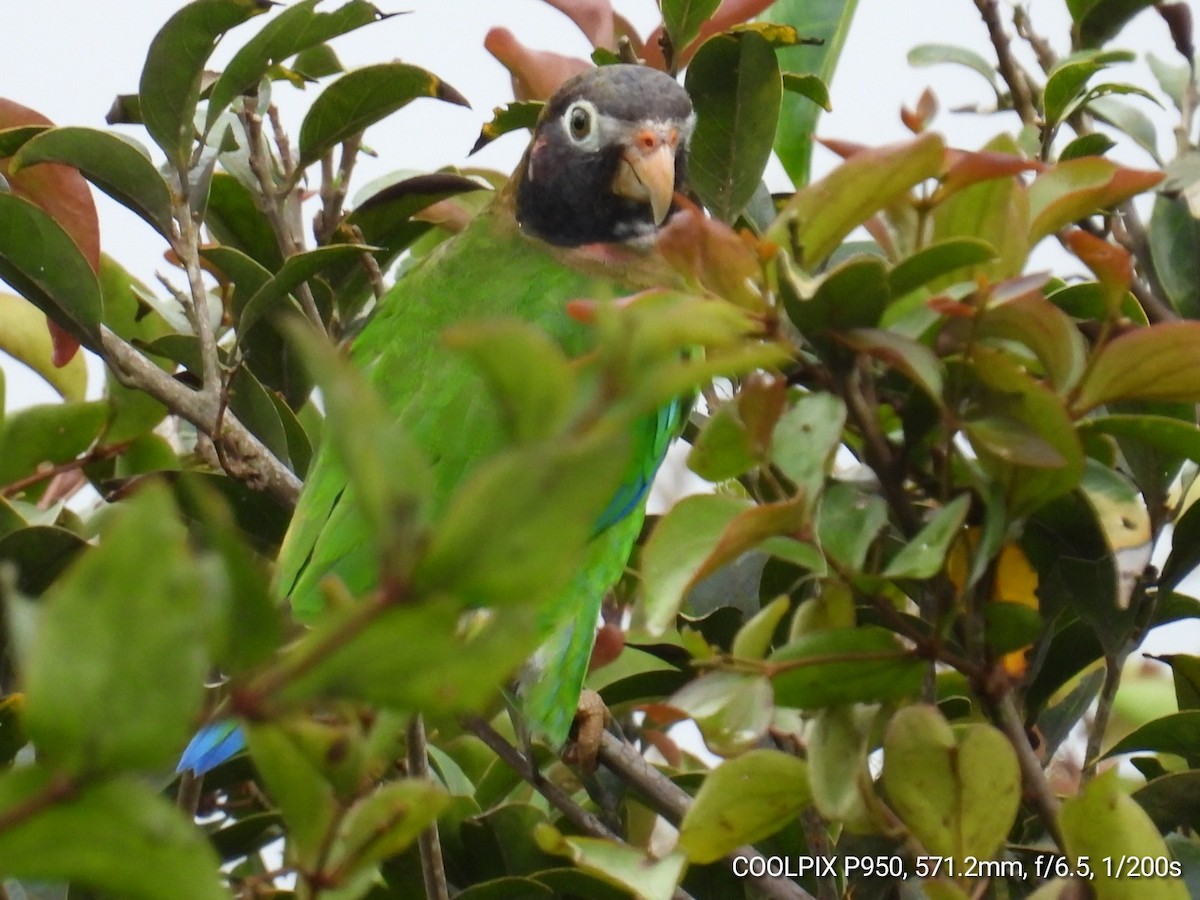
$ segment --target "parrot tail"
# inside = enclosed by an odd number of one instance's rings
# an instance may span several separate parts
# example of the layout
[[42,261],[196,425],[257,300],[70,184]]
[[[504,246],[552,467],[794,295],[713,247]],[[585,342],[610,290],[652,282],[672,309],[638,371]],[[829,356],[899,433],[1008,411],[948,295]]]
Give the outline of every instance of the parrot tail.
[[202,776],[229,759],[244,748],[246,744],[244,733],[234,720],[218,720],[202,727],[191,740],[182,755],[176,769],[177,773],[190,771],[197,777]]

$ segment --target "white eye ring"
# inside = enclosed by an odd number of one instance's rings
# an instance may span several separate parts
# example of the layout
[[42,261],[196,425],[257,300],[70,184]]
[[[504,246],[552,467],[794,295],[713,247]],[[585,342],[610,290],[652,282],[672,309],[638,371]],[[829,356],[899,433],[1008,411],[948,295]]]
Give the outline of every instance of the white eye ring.
[[582,146],[591,146],[596,144],[597,113],[594,105],[585,100],[578,100],[571,104],[564,113],[562,120],[565,131],[572,142]]

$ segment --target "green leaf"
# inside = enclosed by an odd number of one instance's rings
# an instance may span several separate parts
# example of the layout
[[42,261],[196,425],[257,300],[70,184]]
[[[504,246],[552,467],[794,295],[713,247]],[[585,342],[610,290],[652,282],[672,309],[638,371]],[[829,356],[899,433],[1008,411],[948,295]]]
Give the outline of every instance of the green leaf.
[[994,66],[981,55],[967,48],[953,45],[937,44],[924,44],[913,48],[908,52],[907,59],[910,66],[923,67],[946,63],[963,66],[976,72],[986,80],[999,98],[1000,92],[997,79],[998,74]]
[[771,153],[782,92],[781,75],[774,51],[761,36],[753,32],[717,35],[704,43],[687,66],[686,86],[695,106],[698,121],[691,142],[688,162],[690,183],[715,217],[731,223],[753,196]]
[[861,570],[871,546],[888,519],[886,503],[877,495],[861,489],[852,483],[835,481],[827,487],[822,498],[818,518],[818,533],[821,546],[826,556],[853,571]]
[[1137,728],[1106,751],[1105,758],[1135,751],[1146,751],[1175,754],[1187,759],[1192,767],[1200,766],[1200,710],[1186,710],[1155,719]]
[[222,112],[238,95],[255,88],[271,67],[292,56],[321,44],[330,39],[389,17],[364,0],[351,0],[332,12],[313,12],[318,0],[304,0],[279,13],[239,49],[213,85],[209,95],[205,132],[210,131]]
[[785,91],[807,98],[826,111],[832,111],[827,84],[815,75],[790,72],[782,72],[782,86]]
[[348,259],[359,259],[368,248],[355,244],[334,244],[298,253],[288,257],[281,268],[246,299],[240,311],[239,333],[243,335],[252,329],[263,317],[269,317],[279,304],[295,289],[324,270]]
[[[992,283],[1019,275],[1024,269],[1030,246],[1027,234],[1030,219],[1028,191],[1016,177],[1000,177],[977,182],[953,193],[933,208],[933,246],[948,239],[974,239],[983,241],[995,249],[997,257],[993,262],[977,263],[957,276],[962,280],[973,280],[983,275]],[[1011,138],[1002,135],[989,142],[984,151],[1003,154],[1019,159],[1019,150]]]
[[823,331],[856,328],[869,328],[877,325],[890,299],[886,267],[883,261],[873,256],[856,256],[840,264],[821,279],[811,297],[805,297],[803,291],[789,278],[781,278],[781,293],[789,318],[807,337],[819,336]]
[[665,30],[676,56],[699,35],[701,25],[710,18],[720,4],[720,0],[662,0],[660,5]]
[[889,562],[883,573],[884,578],[930,578],[941,569],[952,542],[962,534],[961,529],[970,506],[970,495],[963,494],[938,510],[911,541],[902,548]]
[[494,108],[492,119],[483,125],[479,137],[469,153],[474,154],[485,146],[503,135],[523,129],[528,129],[532,131],[545,104],[541,101],[515,101],[502,107]]
[[874,625],[855,628],[836,628],[804,635],[775,652],[768,658],[777,705],[806,709],[813,709],[850,703],[867,703],[909,697],[919,690],[927,665],[900,645],[892,633]]
[[1157,129],[1152,119],[1135,106],[1123,102],[1107,94],[1133,94],[1149,99],[1157,105],[1161,106],[1157,98],[1132,85],[1100,85],[1090,91],[1085,98],[1087,109],[1096,119],[1110,125],[1133,139],[1136,144],[1147,152],[1157,164],[1162,164],[1157,145]]
[[809,780],[812,786],[813,805],[825,820],[839,823],[845,828],[854,832],[871,832],[877,829],[870,807],[871,781],[868,759],[876,710],[870,706],[846,706],[827,707],[813,715],[811,729],[808,733]]
[[0,350],[29,367],[49,383],[66,401],[82,401],[86,388],[88,374],[84,357],[76,354],[67,365],[59,367],[53,364],[53,348],[44,313],[22,298],[0,292]]
[[171,197],[165,181],[143,148],[131,140],[115,133],[80,127],[64,127],[47,130],[26,143],[10,163],[12,170],[47,162],[61,163],[76,168],[90,181],[115,200],[130,209],[163,235],[169,236],[172,230]]
[[[791,26],[801,35],[823,41],[819,46],[802,46],[778,49],[777,53],[781,68],[788,72],[813,72],[825,86],[831,82],[857,6],[857,0],[775,0],[766,14],[771,21]],[[797,188],[809,182],[813,137],[822,108],[811,101],[808,96],[788,90],[783,94],[774,147],[775,152],[792,182]]]
[[669,900],[682,877],[687,861],[682,853],[672,853],[657,859],[648,857],[643,851],[625,844],[594,838],[565,836],[548,823],[537,826],[534,836],[540,847],[546,852],[571,858],[579,867],[601,876],[604,880],[622,887],[641,900]]
[[292,721],[285,723],[243,724],[252,757],[267,789],[289,826],[288,836],[291,849],[301,862],[314,863],[330,829],[334,827],[337,811],[335,792],[319,762],[321,758],[319,751],[323,746],[329,749],[338,732],[313,722]]
[[996,258],[996,250],[989,242],[973,237],[960,237],[943,240],[926,247],[898,263],[888,274],[888,285],[892,298],[899,298],[923,286],[952,274],[957,270],[986,263]]
[[331,84],[312,104],[301,126],[299,142],[300,168],[308,166],[343,141],[363,132],[366,128],[421,97],[429,97],[465,106],[468,102],[456,90],[428,71],[415,66],[395,62],[368,66],[348,73]]
[[[205,643],[204,588],[186,545],[186,536],[164,487],[146,487],[126,506],[115,511],[98,548],[80,557],[48,592],[39,611],[39,625],[26,667],[27,729],[41,756],[78,771],[114,768],[153,768],[172,762],[192,727],[201,699],[201,687],[208,664]],[[130,623],[136,623],[137,640],[130,640]]]
[[749,659],[762,659],[770,648],[774,634],[780,623],[791,608],[790,599],[785,595],[776,598],[757,612],[738,632],[731,647],[730,653],[734,658]]
[[1132,61],[1135,57],[1132,53],[1121,51],[1098,52],[1094,51],[1074,55],[1060,62],[1049,74],[1044,91],[1043,99],[1046,121],[1052,127],[1057,126],[1069,112],[1068,108],[1072,101],[1081,95],[1087,82],[1094,74],[1115,63]]
[[1189,65],[1183,63],[1172,65],[1162,59],[1152,52],[1148,52],[1145,57],[1149,67],[1163,93],[1172,100],[1177,109],[1182,109],[1183,103],[1183,97],[1190,79]]
[[[37,471],[41,465],[67,462],[87,450],[98,438],[108,418],[108,405],[100,400],[35,406],[8,415],[0,435],[0,485],[6,485]],[[46,485],[42,482],[27,490],[27,497],[37,497]]]
[[1200,351],[1200,322],[1170,322],[1126,332],[1108,343],[1095,357],[1090,370],[1080,386],[1073,405],[1080,412],[1120,400],[1131,399],[1195,403],[1200,400],[1200,369],[1193,364]]
[[1074,388],[1085,369],[1087,361],[1087,346],[1075,323],[1055,305],[1039,295],[1028,295],[987,308],[977,322],[975,335],[985,341],[998,342],[1014,341],[1023,345],[1032,351],[1044,368],[1054,390],[1064,394]]
[[687,683],[666,701],[666,706],[682,712],[694,721],[710,751],[725,757],[736,757],[761,743],[771,723],[774,710],[772,688],[766,678],[741,672],[719,670],[707,673]]
[[730,496],[703,494],[685,498],[675,505],[657,524],[644,549],[641,570],[644,588],[644,612],[647,628],[654,634],[661,634],[673,623],[695,574],[717,545],[728,524],[751,506],[747,502]]
[[977,723],[953,729],[933,706],[916,705],[900,710],[890,724],[884,739],[883,783],[892,806],[920,843],[932,854],[955,857],[957,872],[965,871],[966,858],[993,859],[1012,826],[1021,802],[1021,777],[1016,756],[1004,735],[993,726]]
[[339,824],[338,834],[328,862],[348,878],[365,869],[405,850],[448,804],[451,799],[443,787],[433,781],[408,778],[384,784],[352,805]]
[[1177,705],[1180,711],[1200,710],[1200,656],[1181,654],[1167,654],[1162,656],[1152,657],[1171,666],[1175,688]]
[[191,155],[194,116],[201,89],[201,81],[206,63],[223,33],[271,7],[265,0],[194,0],[172,16],[152,40],[142,72],[139,87],[140,110],[145,127],[176,169],[186,169]]
[[749,752],[723,763],[706,777],[680,825],[679,846],[691,862],[703,864],[717,861],[745,844],[751,844],[778,831],[794,819],[811,801],[807,766],[804,761],[780,751],[764,749]]
[[[207,204],[204,211],[205,224],[222,246],[206,248],[201,252],[215,258],[217,253],[232,249],[241,252],[262,266],[268,273],[278,271],[283,264],[283,258],[274,233],[265,215],[258,207],[256,199],[248,188],[231,175],[218,171],[213,174],[210,184]],[[254,288],[242,284],[241,271],[228,271],[228,275],[239,289],[245,289],[248,297]]]
[[901,373],[920,389],[924,391],[935,405],[942,407],[943,365],[931,349],[915,340],[893,331],[873,328],[858,328],[838,335],[841,342],[858,352],[871,356]]
[[770,455],[772,460],[789,480],[802,492],[808,508],[812,507],[820,491],[839,445],[846,416],[844,402],[834,394],[817,393],[813,394],[799,394],[781,416],[772,433]]
[[228,896],[218,877],[219,862],[202,831],[193,826],[160,793],[134,778],[116,779],[66,791],[60,774],[29,766],[0,775],[0,817],[36,805],[38,810],[19,823],[0,831],[0,851],[5,874],[24,879],[80,883],[110,895],[142,900],[160,900],[165,892],[177,900],[227,900]]
[[1009,355],[980,344],[972,352],[971,370],[980,385],[979,416],[966,423],[966,429],[985,467],[1003,483],[1011,512],[1027,512],[1074,488],[1083,476],[1083,452],[1078,436],[1062,399],[1031,377],[1021,365]]
[[737,404],[733,402],[726,402],[714,409],[698,435],[692,442],[687,461],[688,468],[708,481],[719,482],[736,477],[752,468],[756,463],[753,442],[740,416]]
[[1195,861],[1181,857],[1177,847],[1172,845],[1172,832],[1194,830],[1200,820],[1197,812],[1200,808],[1200,771],[1193,769],[1181,772],[1175,772],[1154,777],[1148,775],[1148,782],[1133,792],[1133,798],[1151,819],[1160,832],[1168,835],[1167,842],[1176,860],[1183,864],[1182,874],[1189,887],[1189,895],[1193,894],[1196,875]]
[[0,220],[6,224],[0,231],[0,276],[59,325],[89,347],[96,348],[100,343],[99,327],[102,316],[102,299],[96,275],[71,236],[52,218],[39,207],[13,194],[0,192]]
[[1137,441],[1171,456],[1200,463],[1200,429],[1194,423],[1167,416],[1143,414],[1115,414],[1090,418],[1081,423],[1080,427],[1085,433],[1092,431]]
[[1167,849],[1153,822],[1141,808],[1122,788],[1118,771],[1114,768],[1103,772],[1086,785],[1081,793],[1064,801],[1059,820],[1067,852],[1073,863],[1086,856],[1092,861],[1093,878],[1091,885],[1097,896],[1109,900],[1188,900],[1188,892],[1179,878],[1131,878],[1123,863],[1146,856],[1151,859],[1167,857]]
[[779,243],[789,244],[785,222],[795,222],[795,238],[801,248],[803,265],[809,270],[829,255],[851,231],[880,210],[902,199],[920,182],[937,176],[943,164],[944,145],[940,135],[926,133],[909,142],[864,150],[849,158],[826,177],[798,191],[788,203],[768,235]]
[[1173,307],[1183,316],[1190,319],[1200,318],[1200,220],[1193,216],[1183,198],[1172,198],[1159,194],[1155,199],[1149,227],[1149,240],[1151,257],[1157,274],[1165,292]]
[[1067,7],[1070,12],[1074,23],[1073,32],[1077,45],[1083,47],[1098,47],[1117,35],[1129,20],[1143,9],[1153,5],[1154,0],[1068,0]]
[[1089,156],[1101,156],[1117,144],[1105,134],[1098,132],[1093,132],[1076,138],[1065,147],[1059,155],[1059,160],[1064,161]]

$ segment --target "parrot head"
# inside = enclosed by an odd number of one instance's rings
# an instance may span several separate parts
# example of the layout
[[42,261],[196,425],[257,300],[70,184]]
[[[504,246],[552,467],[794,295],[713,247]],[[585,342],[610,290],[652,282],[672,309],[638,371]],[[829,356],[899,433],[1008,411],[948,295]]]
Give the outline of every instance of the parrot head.
[[569,248],[600,243],[638,244],[649,241],[674,209],[673,198],[683,183],[689,141],[696,119],[688,94],[674,78],[660,71],[638,65],[612,65],[591,69],[567,81],[548,101],[534,129],[533,139],[517,173],[516,217],[523,231],[548,243]]

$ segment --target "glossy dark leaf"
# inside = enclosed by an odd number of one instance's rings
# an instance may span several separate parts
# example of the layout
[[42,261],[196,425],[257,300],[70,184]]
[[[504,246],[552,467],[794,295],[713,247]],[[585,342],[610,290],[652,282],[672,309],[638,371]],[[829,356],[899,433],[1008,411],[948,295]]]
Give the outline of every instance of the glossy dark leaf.
[[541,101],[514,101],[514,102],[495,109],[491,120],[483,125],[480,135],[469,153],[474,154],[485,146],[503,135],[524,129],[532,130],[544,106]]
[[[815,74],[825,86],[831,83],[857,6],[857,0],[775,0],[765,17],[772,21],[792,26],[803,37],[822,41],[819,45],[783,48],[777,51],[781,68],[787,72]],[[801,187],[809,182],[813,138],[822,108],[800,93],[786,91],[783,96],[774,147],[776,154],[794,185]]]
[[672,46],[677,52],[688,46],[699,33],[701,25],[712,15],[720,4],[720,0],[663,0],[661,8],[665,30]]
[[[754,194],[772,149],[782,90],[781,75],[774,51],[764,39],[751,31],[736,36],[722,35],[705,42],[687,68],[686,86],[696,108],[698,119],[689,155],[689,175],[693,187],[716,218],[731,223]],[[747,109],[756,110],[754,115],[744,115]]]
[[966,267],[984,264],[996,258],[996,250],[987,241],[969,237],[944,240],[927,247],[899,262],[888,275],[888,284],[892,298],[898,298],[918,288]]
[[176,12],[155,36],[149,49],[139,84],[140,113],[146,128],[174,167],[181,170],[186,168],[191,154],[194,116],[201,89],[201,80],[206,62],[224,33],[271,6],[263,0],[196,0]]
[[1069,0],[1066,4],[1074,22],[1073,33],[1080,47],[1099,47],[1117,35],[1128,21],[1143,9],[1153,5],[1154,0]]
[[222,112],[241,93],[256,88],[259,81],[273,65],[335,37],[387,18],[374,5],[361,0],[350,0],[332,12],[316,12],[314,8],[319,0],[305,0],[283,10],[241,47],[223,70],[209,93],[205,131],[210,130]]
[[465,106],[468,102],[456,90],[428,71],[411,65],[396,62],[373,65],[349,72],[334,82],[314,101],[301,126],[299,140],[300,165],[304,167],[316,161],[341,142],[362,132],[369,126],[402,108],[417,98],[430,97]]
[[170,235],[172,226],[170,193],[164,180],[142,147],[113,133],[80,127],[54,128],[29,141],[13,159],[11,165],[15,168],[50,162],[62,163],[76,168],[90,181],[118,202],[132,210],[163,235]]

